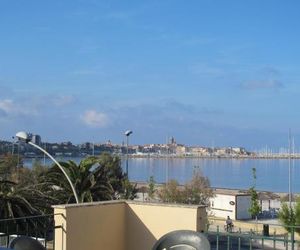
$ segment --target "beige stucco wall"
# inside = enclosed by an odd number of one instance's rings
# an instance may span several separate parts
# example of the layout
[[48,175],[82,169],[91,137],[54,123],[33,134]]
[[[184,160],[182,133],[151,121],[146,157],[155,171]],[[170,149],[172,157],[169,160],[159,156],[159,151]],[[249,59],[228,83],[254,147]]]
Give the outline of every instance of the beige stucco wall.
[[100,203],[83,204],[77,205],[61,206],[55,207],[54,213],[57,214],[63,212],[65,217],[58,215],[55,216],[55,224],[59,225],[63,222],[63,230],[59,229],[55,229],[55,250],[81,250],[85,249],[92,250],[106,249],[115,250],[125,250],[125,241],[124,237],[125,223],[125,202],[102,202]]
[[60,214],[55,216],[55,222],[56,226],[62,225],[63,229],[55,229],[55,250],[80,250],[84,249],[93,250],[99,249],[120,250],[131,250],[150,249],[157,239],[163,235],[171,231],[183,229],[197,230],[200,231],[204,229],[206,218],[205,207],[191,206],[170,205],[159,203],[157,204],[151,203],[116,201],[74,205],[55,206],[55,214]]
[[205,207],[159,204],[128,202],[128,208],[126,211],[126,245],[128,250],[150,249],[157,240],[166,233],[176,230],[187,229],[194,231],[204,229],[204,224],[206,217]]
[[67,231],[66,226],[66,209],[57,207],[56,209],[55,207],[55,213],[54,218],[56,227],[57,226],[59,226],[59,228],[55,229],[55,243],[57,243],[57,249],[64,250],[62,249],[66,249],[66,236],[67,238],[66,231]]

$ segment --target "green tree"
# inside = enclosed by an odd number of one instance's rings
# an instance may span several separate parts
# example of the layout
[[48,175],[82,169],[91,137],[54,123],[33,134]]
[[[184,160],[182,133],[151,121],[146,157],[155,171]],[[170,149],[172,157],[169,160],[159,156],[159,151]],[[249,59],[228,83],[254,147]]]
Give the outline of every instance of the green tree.
[[39,181],[35,181],[31,177],[34,170],[23,167],[19,164],[22,163],[18,157],[10,154],[7,154],[1,159],[0,164],[0,217],[5,218],[9,217],[11,218],[41,214],[49,212],[54,200],[40,189],[40,185]]
[[[106,200],[117,199],[123,198],[124,199],[135,199],[137,191],[136,185],[130,183],[126,176],[122,171],[120,158],[116,156],[104,153],[97,157],[89,157],[81,161],[78,165],[74,161],[60,162],[61,165],[65,170],[74,185],[76,191],[80,202],[86,202]],[[44,181],[45,185],[49,187],[47,192],[51,192],[60,202],[69,203],[76,202],[71,188],[64,175],[58,166],[54,165],[47,173]]]
[[29,189],[26,189],[18,188],[17,184],[11,181],[7,180],[2,180],[0,183],[0,217],[3,218],[11,218],[22,217],[31,215],[35,215],[39,214],[39,212],[32,204],[28,198],[26,198],[30,195],[28,193]]
[[45,176],[49,169],[49,167],[47,166],[43,166],[38,159],[35,161],[34,161],[32,166],[30,169],[25,167],[19,169],[19,174],[18,172],[19,177],[18,180],[18,184],[22,185],[23,186],[34,185],[38,186],[44,180],[42,180],[44,175]]
[[[99,158],[95,157],[89,157],[82,160],[78,165],[73,161],[64,162],[60,162],[61,166],[62,166],[69,177],[75,188],[76,192],[78,196],[79,202],[87,202],[104,200],[108,200],[113,198],[114,191],[111,184],[108,180],[108,172],[106,168],[102,167],[99,163]],[[70,185],[60,168],[55,164],[48,172],[45,177],[44,185],[50,188],[50,192],[59,200],[64,203],[75,203],[75,198],[72,189]]]
[[213,195],[213,191],[210,186],[209,178],[203,176],[201,172],[198,170],[193,172],[194,174],[191,180],[184,185],[186,186],[180,186],[176,180],[171,180],[167,183],[158,191],[158,198],[164,202],[184,203],[189,204],[200,204],[207,205],[209,204],[209,200]]
[[294,209],[295,213],[295,226],[299,227],[295,229],[297,230],[296,231],[299,235],[300,233],[300,199],[297,199],[297,201]]
[[[39,215],[48,214],[53,211],[49,211],[53,202],[52,198],[47,196],[43,193],[38,190],[35,185],[22,186],[18,183],[13,182],[8,180],[0,180],[0,219],[11,219],[23,217]],[[10,234],[14,234],[17,226],[19,233],[23,232],[27,234],[33,233],[36,235],[44,236],[42,227],[43,228],[46,222],[51,223],[51,220],[46,219],[44,220],[38,219],[34,221],[29,219],[26,224],[23,220],[8,221],[1,223],[0,227],[0,231],[4,231]]]
[[126,179],[122,180],[122,187],[123,191],[120,194],[120,198],[128,200],[128,199],[132,200],[136,198],[137,196],[137,184],[133,184],[127,179],[129,178],[124,178]]
[[126,174],[124,174],[122,169],[121,166],[121,160],[119,157],[106,152],[105,152],[100,155],[99,161],[99,165],[103,168],[103,170],[106,174],[108,180],[114,192],[113,194],[113,198],[116,199],[120,197],[125,192],[125,188],[129,185],[127,182],[123,182],[127,179]]
[[17,183],[7,180],[0,180],[0,218],[10,218],[23,217],[27,216],[44,214],[49,211],[48,209],[54,201],[51,197],[46,195],[37,188],[36,185],[31,185],[23,186]]
[[287,203],[282,203],[281,208],[278,215],[279,217],[279,219],[284,226],[287,231],[291,233],[293,229],[299,234],[300,234],[300,201],[298,198],[295,205],[290,207]]
[[155,194],[156,190],[155,187],[155,183],[154,176],[150,176],[148,184],[148,196],[150,199],[154,199]]
[[251,198],[251,204],[249,210],[248,210],[252,217],[256,219],[257,221],[257,217],[261,210],[261,208],[258,201],[258,195],[256,189],[256,168],[252,168],[253,185],[249,190],[249,191]]
[[198,171],[194,173],[194,174],[191,181],[190,181],[185,185],[184,194],[184,203],[193,204],[197,204],[208,205],[209,203],[209,199],[214,196],[213,195],[213,191],[210,186],[210,183],[208,178],[203,176],[200,171]]
[[133,200],[137,195],[137,184],[134,184],[130,182],[127,176],[123,171],[121,165],[121,160],[118,156],[111,154],[107,152],[103,152],[100,156],[99,161],[100,166],[103,168],[106,173],[108,180],[108,181],[112,187],[113,191],[113,199],[129,199]]
[[165,184],[158,192],[158,198],[164,202],[177,203],[183,203],[184,197],[183,198],[183,193],[179,186],[178,182],[175,180],[171,180]]

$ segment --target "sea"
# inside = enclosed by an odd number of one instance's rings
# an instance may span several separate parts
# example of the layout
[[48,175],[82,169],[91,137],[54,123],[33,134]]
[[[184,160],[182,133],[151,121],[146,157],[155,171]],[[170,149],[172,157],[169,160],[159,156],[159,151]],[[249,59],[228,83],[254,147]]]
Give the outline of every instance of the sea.
[[[134,182],[147,182],[152,175],[156,183],[165,183],[172,179],[177,180],[180,184],[184,184],[190,180],[195,172],[200,172],[208,178],[212,187],[221,188],[244,189],[249,189],[254,183],[252,169],[256,168],[256,179],[255,184],[257,190],[276,192],[289,192],[289,171],[290,173],[290,179],[291,191],[294,193],[300,193],[300,159],[291,160],[290,165],[288,159],[257,159],[207,158],[128,158],[128,175],[130,180]],[[36,159],[30,158],[31,159],[24,158],[24,165],[30,168]],[[77,157],[71,158],[57,158],[57,160],[62,161],[72,160],[79,163],[82,158]],[[39,161],[50,166],[54,163],[49,159],[40,158]],[[126,169],[126,157],[122,158],[122,169]]]

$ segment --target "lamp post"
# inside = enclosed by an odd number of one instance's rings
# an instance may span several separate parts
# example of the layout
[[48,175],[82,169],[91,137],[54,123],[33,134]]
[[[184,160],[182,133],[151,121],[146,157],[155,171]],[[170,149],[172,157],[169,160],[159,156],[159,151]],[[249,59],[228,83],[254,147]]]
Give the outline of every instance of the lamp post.
[[29,144],[38,149],[48,156],[50,158],[53,160],[63,173],[67,179],[71,187],[76,200],[77,205],[79,202],[78,196],[74,187],[74,186],[69,177],[62,166],[60,165],[58,161],[56,161],[54,157],[53,157],[45,150],[41,147],[32,142],[31,139],[32,139],[30,134],[27,133],[22,131],[17,133],[16,136],[18,139],[19,140]]
[[[17,145],[17,167],[16,165],[17,169],[17,179],[19,179],[19,168],[20,166],[19,165],[20,161],[19,152],[20,154],[19,149],[19,142]],[[15,143],[15,138],[16,137],[12,136],[13,141],[12,144],[12,156],[14,153],[14,146],[16,142]]]
[[291,183],[291,129],[289,129],[289,153],[288,158],[289,162],[288,167],[288,177],[289,193],[289,206],[291,209],[292,198]]
[[126,171],[127,177],[129,177],[128,174],[128,149],[129,141],[129,137],[133,132],[131,130],[127,130],[125,133],[126,139],[127,137],[126,144]]
[[15,141],[14,140],[14,136],[12,136],[13,141],[12,142],[12,149],[11,154],[14,155],[14,147]]

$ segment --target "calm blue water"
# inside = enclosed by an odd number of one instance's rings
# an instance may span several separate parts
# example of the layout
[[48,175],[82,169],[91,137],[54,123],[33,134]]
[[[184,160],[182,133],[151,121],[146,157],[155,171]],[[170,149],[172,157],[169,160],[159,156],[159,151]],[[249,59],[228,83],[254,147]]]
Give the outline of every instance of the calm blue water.
[[[213,187],[219,187],[243,189],[247,189],[253,184],[252,173],[252,168],[255,167],[257,174],[257,189],[278,192],[288,192],[288,160],[284,159],[280,160],[276,159],[272,160],[268,159],[201,159],[179,158],[181,159],[149,158],[134,158],[129,160],[129,178],[133,181],[147,181],[152,174],[156,182],[161,183],[165,182],[171,179],[175,179],[182,184],[191,179],[194,169],[199,169],[204,175],[208,177]],[[300,182],[298,178],[300,177],[300,160],[294,160],[291,165],[291,182],[292,192],[300,192]],[[25,166],[32,166],[33,159],[24,159]],[[46,164],[51,165],[52,163],[50,159],[46,159]],[[125,170],[125,157],[122,161],[122,166]],[[73,161],[79,162],[81,158],[72,158]],[[71,158],[58,159],[56,160],[67,160]],[[43,159],[40,160],[43,164]]]

